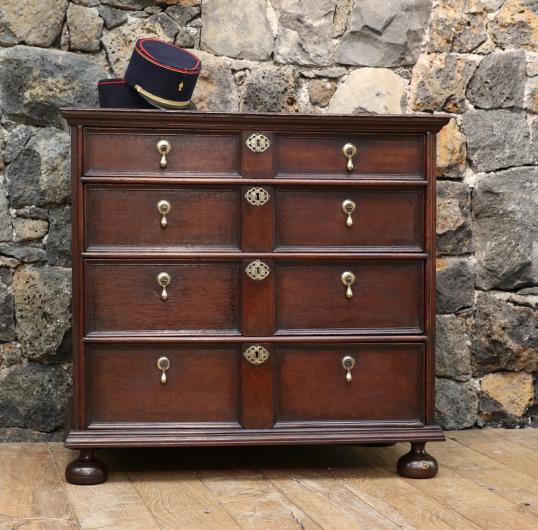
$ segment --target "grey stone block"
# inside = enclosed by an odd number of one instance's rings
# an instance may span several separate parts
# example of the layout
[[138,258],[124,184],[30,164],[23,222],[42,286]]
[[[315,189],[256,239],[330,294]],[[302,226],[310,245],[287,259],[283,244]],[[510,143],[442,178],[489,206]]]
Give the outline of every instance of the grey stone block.
[[474,296],[474,287],[475,271],[473,265],[468,259],[458,258],[437,258],[437,311],[441,314],[454,313],[458,310],[473,306]]
[[538,310],[524,305],[518,305],[506,299],[501,294],[487,293],[479,293],[476,302],[476,313],[472,333],[471,358],[474,376],[479,376],[499,370],[520,371],[534,372],[538,370]]
[[462,121],[464,132],[467,138],[468,154],[473,168],[477,171],[489,172],[516,166],[533,164],[536,160],[530,140],[530,133],[525,112],[516,110],[478,110],[468,112],[464,115]]
[[518,168],[487,175],[479,179],[473,197],[475,244],[477,267],[477,285],[484,290],[495,288],[512,289],[538,283],[538,256],[535,251],[538,240],[538,168]]

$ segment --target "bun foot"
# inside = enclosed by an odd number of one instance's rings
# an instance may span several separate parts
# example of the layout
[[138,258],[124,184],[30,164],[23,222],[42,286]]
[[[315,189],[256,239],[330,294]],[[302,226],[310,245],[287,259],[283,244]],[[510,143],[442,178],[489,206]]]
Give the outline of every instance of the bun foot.
[[66,480],[71,484],[82,485],[94,485],[103,483],[107,480],[108,470],[104,464],[94,456],[94,450],[90,449],[82,449],[78,458],[71,462],[67,467],[65,473]]
[[436,459],[425,451],[425,443],[418,443],[412,442],[410,451],[401,457],[397,464],[397,470],[400,475],[408,478],[423,479],[433,478],[438,473],[438,465]]

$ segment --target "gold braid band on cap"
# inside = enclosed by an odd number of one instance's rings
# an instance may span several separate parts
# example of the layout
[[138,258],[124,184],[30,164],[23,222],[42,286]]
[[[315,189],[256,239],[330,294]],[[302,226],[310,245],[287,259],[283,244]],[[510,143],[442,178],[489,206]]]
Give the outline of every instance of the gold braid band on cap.
[[154,102],[159,104],[166,105],[173,107],[180,108],[185,107],[191,104],[191,100],[179,102],[162,98],[152,94],[144,89],[138,85],[135,85],[135,90],[145,98],[147,98],[150,102]]

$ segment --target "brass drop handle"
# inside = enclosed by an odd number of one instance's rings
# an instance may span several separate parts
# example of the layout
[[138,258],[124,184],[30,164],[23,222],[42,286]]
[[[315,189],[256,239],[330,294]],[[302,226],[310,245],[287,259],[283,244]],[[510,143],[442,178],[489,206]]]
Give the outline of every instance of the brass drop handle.
[[353,283],[354,283],[356,278],[354,274],[353,273],[349,271],[344,271],[341,276],[341,280],[342,284],[346,287],[346,298],[351,299],[353,296],[353,292],[351,287]]
[[356,146],[351,143],[347,143],[343,146],[342,151],[344,155],[347,159],[346,169],[349,173],[350,172],[354,169],[353,158],[355,156],[356,152],[357,151]]
[[157,361],[157,367],[161,372],[160,380],[161,384],[165,384],[167,383],[167,379],[166,372],[168,370],[170,366],[170,360],[165,356],[161,356]]
[[355,364],[355,359],[351,356],[347,356],[343,357],[341,362],[342,366],[346,372],[346,374],[345,379],[347,383],[351,383],[352,379],[352,377],[351,370],[354,368]]
[[171,149],[171,143],[166,140],[161,140],[156,143],[156,148],[157,152],[161,155],[160,162],[160,167],[164,169],[165,168],[167,167],[167,162],[166,155],[170,153]]
[[171,203],[165,200],[160,200],[157,204],[157,210],[161,215],[160,226],[164,229],[166,228],[168,224],[167,215],[171,210]]
[[158,284],[160,285],[162,289],[161,294],[161,298],[164,302],[168,299],[168,295],[167,288],[170,285],[171,281],[171,277],[168,273],[164,272],[162,272],[158,274],[156,279]]
[[343,201],[342,206],[342,211],[347,215],[346,222],[346,227],[350,228],[351,227],[353,226],[353,222],[352,215],[356,208],[356,205],[354,201],[349,199],[347,199]]

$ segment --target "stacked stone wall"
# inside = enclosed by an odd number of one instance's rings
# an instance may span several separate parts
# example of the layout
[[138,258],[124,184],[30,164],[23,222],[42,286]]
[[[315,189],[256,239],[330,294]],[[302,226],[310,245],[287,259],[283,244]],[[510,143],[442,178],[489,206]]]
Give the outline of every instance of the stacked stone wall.
[[248,0],[1,0],[0,5],[0,440],[59,438],[71,388],[69,135],[57,109],[63,106],[97,106],[96,80],[105,77],[122,76],[137,37],[155,36],[195,50],[204,64],[194,98],[199,110],[337,113],[450,113],[453,118],[439,135],[438,178],[438,257],[437,416],[443,427],[460,429],[477,425],[526,426],[538,423],[538,266],[538,2],[534,0]]

